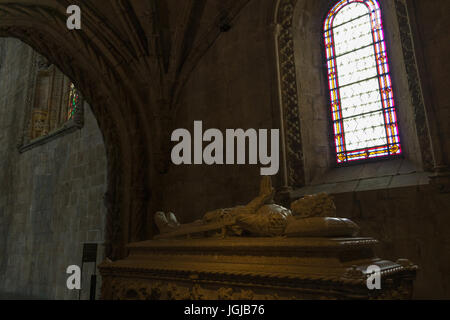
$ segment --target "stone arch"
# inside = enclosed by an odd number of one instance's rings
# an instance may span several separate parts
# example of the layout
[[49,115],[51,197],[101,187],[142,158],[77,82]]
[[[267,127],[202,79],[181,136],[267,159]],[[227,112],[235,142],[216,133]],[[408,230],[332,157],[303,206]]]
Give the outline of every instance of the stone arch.
[[[279,71],[280,100],[286,143],[284,154],[287,164],[287,186],[295,188],[310,184],[315,177],[323,175],[329,169],[334,167],[332,150],[329,143],[331,135],[327,96],[327,85],[323,63],[322,26],[329,9],[335,4],[335,0],[320,1],[306,0],[278,0],[274,10],[274,22],[278,29],[277,44]],[[404,129],[403,135],[407,135],[407,158],[425,170],[433,170],[436,156],[433,152],[429,126],[414,54],[412,33],[404,0],[397,0],[393,2],[380,0],[382,7],[389,10],[389,14],[383,13],[388,29],[395,29],[387,38],[388,46],[392,45],[391,52],[396,57],[391,60],[394,85],[402,95],[400,103],[405,107],[400,111],[400,130]]]
[[65,6],[60,2],[55,2],[54,6],[34,5],[17,2],[13,4],[0,4],[0,36],[17,38],[28,44],[54,64],[76,84],[92,108],[105,142],[108,166],[108,183],[105,204],[107,208],[106,243],[106,256],[115,259],[122,257],[126,254],[125,245],[129,242],[144,239],[149,196],[148,184],[150,173],[148,164],[150,160],[149,141],[151,134],[145,123],[148,116],[143,116],[144,101],[142,92],[130,80],[134,70],[125,68],[124,62],[132,60],[133,55],[125,50],[117,51],[124,44],[117,37],[114,29],[106,24],[98,24],[99,13],[94,10],[84,10],[83,30],[79,32],[70,32],[66,27]]

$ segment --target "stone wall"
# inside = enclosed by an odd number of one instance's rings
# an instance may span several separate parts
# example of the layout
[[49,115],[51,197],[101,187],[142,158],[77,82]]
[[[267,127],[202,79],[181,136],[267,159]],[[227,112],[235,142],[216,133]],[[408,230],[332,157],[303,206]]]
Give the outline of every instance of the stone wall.
[[[221,34],[194,70],[185,86],[181,96],[174,128],[186,128],[192,133],[194,120],[202,120],[204,129],[217,128],[223,132],[227,129],[261,129],[280,128],[276,115],[277,101],[275,75],[276,66],[272,63],[274,54],[273,43],[273,33],[268,23],[271,1],[251,1],[233,22],[230,31]],[[187,222],[195,218],[200,218],[206,211],[217,208],[231,206],[237,203],[245,203],[258,192],[260,166],[215,165],[177,166],[172,165],[168,173],[164,178],[164,193],[177,196],[164,198],[163,209],[175,211],[182,221]]]
[[450,223],[450,194],[437,192],[431,185],[416,186],[402,187],[336,194],[335,199],[338,212],[340,216],[351,218],[362,227],[361,234],[365,236],[371,236],[380,241],[378,252],[379,257],[395,261],[399,258],[407,258],[420,266],[415,285],[414,299],[450,299],[450,236],[448,230]]
[[[18,150],[18,144],[21,138],[27,101],[26,97],[31,59],[33,50],[18,40],[6,38],[0,40],[0,224],[0,293],[47,299],[78,299],[78,292],[70,292],[66,287],[66,268],[70,265],[81,265],[82,243],[103,243],[104,239],[105,211],[103,197],[106,187],[106,157],[102,136],[89,106],[85,103],[85,124],[82,129],[52,140],[41,146],[36,147],[21,154]],[[88,297],[89,288],[84,288],[82,297]],[[102,260],[102,253],[100,249],[98,260]]]
[[[302,121],[303,147],[311,155],[306,166],[310,171],[307,188],[292,192],[293,199],[307,193],[326,191],[334,195],[340,215],[354,219],[362,228],[361,234],[380,239],[379,256],[388,259],[408,258],[420,266],[416,287],[415,298],[450,298],[450,239],[448,234],[450,205],[450,193],[434,188],[420,158],[419,144],[414,122],[416,120],[408,93],[407,72],[411,72],[411,66],[403,64],[399,28],[397,24],[394,2],[384,0],[386,26],[391,32],[386,39],[391,46],[392,68],[397,87],[399,105],[404,108],[398,112],[402,118],[404,142],[407,146],[406,159],[330,170],[329,145],[313,142],[327,136],[326,99],[317,96],[327,96],[320,51],[308,50],[308,41],[321,41],[321,32],[310,27],[315,17],[322,20],[324,13],[316,13],[317,7],[326,8],[327,2],[307,1],[297,1],[303,6],[295,9],[305,24],[295,25],[297,62],[303,62],[297,72],[299,92],[300,117]],[[279,117],[273,34],[267,14],[271,5],[266,1],[251,1],[233,23],[230,31],[221,35],[199,63],[188,81],[182,95],[175,127],[192,129],[194,120],[203,120],[204,128],[279,128]],[[245,203],[257,193],[259,174],[258,167],[218,166],[172,166],[164,179],[164,191],[163,210],[173,210],[180,218],[181,222],[188,222],[201,217],[208,210]],[[437,130],[442,144],[432,135],[433,142],[447,155],[450,150],[448,144],[448,99],[446,93],[448,72],[441,72],[449,67],[447,50],[448,24],[444,13],[449,4],[436,0],[430,13],[429,5],[420,3],[417,23],[420,31],[426,34],[424,42],[414,34],[418,47],[422,46],[430,65],[422,71],[422,81],[430,80],[433,84],[423,89],[436,99],[426,107],[436,111],[439,127],[428,118],[430,130]],[[282,167],[275,183],[279,186]],[[311,124],[317,119],[323,121],[318,125]]]

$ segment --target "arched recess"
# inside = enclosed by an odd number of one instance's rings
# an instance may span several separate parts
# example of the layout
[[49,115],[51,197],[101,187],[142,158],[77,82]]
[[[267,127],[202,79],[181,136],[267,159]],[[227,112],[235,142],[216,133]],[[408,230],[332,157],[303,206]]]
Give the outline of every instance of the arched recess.
[[[308,185],[335,166],[331,142],[332,136],[330,131],[328,88],[325,70],[323,40],[323,22],[328,12],[338,2],[334,0],[319,1],[313,0],[278,0],[274,9],[274,23],[277,29],[276,46],[278,58],[280,105],[286,145],[284,152],[287,169],[286,183],[289,187],[296,188]],[[400,124],[406,147],[406,158],[423,170],[432,171],[436,164],[439,151],[433,147],[433,134],[429,127],[429,116],[425,107],[413,46],[413,39],[405,1],[401,0],[390,1],[380,0],[385,24],[388,31],[387,40],[392,56],[391,60],[394,86],[398,96]]]
[[131,68],[124,68],[132,59],[132,55],[117,48],[126,47],[109,27],[107,23],[99,24],[99,14],[93,10],[83,10],[83,29],[79,31],[69,31],[66,26],[66,8],[69,4],[62,1],[53,1],[51,6],[47,6],[22,2],[7,3],[3,0],[0,4],[0,36],[18,38],[29,45],[55,65],[74,82],[92,108],[103,136],[106,149],[108,166],[108,182],[105,204],[107,208],[106,243],[106,256],[112,259],[122,258],[126,253],[125,245],[130,242],[144,239],[146,235],[147,212],[149,200],[150,158],[149,141],[151,134],[145,123],[149,113],[148,107],[145,113],[142,90],[138,92],[130,79],[138,78]]

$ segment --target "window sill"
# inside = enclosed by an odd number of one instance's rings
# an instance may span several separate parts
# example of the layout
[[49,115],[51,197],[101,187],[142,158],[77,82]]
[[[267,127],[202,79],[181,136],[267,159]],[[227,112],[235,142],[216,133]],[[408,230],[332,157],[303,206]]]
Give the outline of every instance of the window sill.
[[336,194],[377,190],[401,188],[415,186],[421,186],[430,184],[430,179],[432,173],[422,171],[407,160],[401,159],[375,163],[351,167],[335,168],[331,169],[319,178],[314,180],[310,185],[290,192],[290,198],[300,198],[306,195],[324,192],[331,194]]
[[73,120],[69,120],[60,128],[53,131],[46,135],[25,143],[19,146],[19,153],[23,153],[48,143],[56,139],[64,136],[82,128],[82,125]]

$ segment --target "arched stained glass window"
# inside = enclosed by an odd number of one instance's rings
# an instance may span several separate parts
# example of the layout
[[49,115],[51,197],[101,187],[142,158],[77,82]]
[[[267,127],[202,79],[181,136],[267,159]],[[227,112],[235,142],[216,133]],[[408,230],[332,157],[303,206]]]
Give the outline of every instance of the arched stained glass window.
[[66,119],[70,120],[72,119],[79,108],[80,100],[79,92],[78,91],[73,83],[71,83],[70,86],[69,94],[68,111],[68,118]]
[[401,155],[402,151],[400,141],[391,80],[385,42],[380,6],[376,0],[341,0],[330,11],[324,23],[324,34],[330,93],[333,126],[336,149],[337,164],[343,164],[357,161]]

